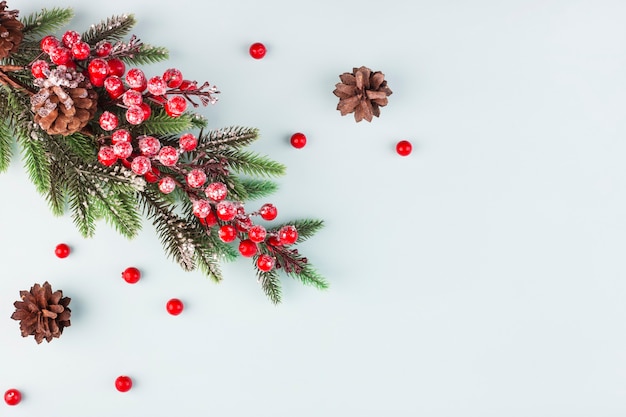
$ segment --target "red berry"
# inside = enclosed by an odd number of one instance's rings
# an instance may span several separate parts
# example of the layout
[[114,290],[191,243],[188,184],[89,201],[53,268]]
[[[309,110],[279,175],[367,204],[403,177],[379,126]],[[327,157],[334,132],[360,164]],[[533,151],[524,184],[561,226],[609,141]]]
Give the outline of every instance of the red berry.
[[122,101],[124,105],[129,106],[137,105],[138,106],[143,103],[143,97],[142,93],[132,89],[125,92],[122,97]]
[[280,240],[277,236],[273,235],[267,239],[267,243],[272,246],[281,246],[281,244]]
[[277,210],[275,206],[273,204],[267,203],[262,206],[259,211],[260,214],[263,219],[269,221],[274,220],[277,216]]
[[114,132],[111,136],[111,140],[113,144],[115,144],[119,142],[129,142],[133,139],[129,131],[125,129],[119,129]]
[[99,123],[101,128],[106,131],[111,131],[117,128],[119,124],[118,118],[115,114],[108,111],[102,113],[99,119]]
[[194,201],[193,202],[192,206],[194,215],[199,218],[206,218],[209,214],[211,211],[211,207],[210,203],[206,200],[199,199]]
[[52,49],[60,46],[61,42],[55,37],[51,35],[48,35],[43,38],[40,42],[40,46],[41,50],[49,55],[52,50]]
[[236,224],[238,232],[247,232],[253,224],[251,219],[248,217],[245,217],[238,220]]
[[132,380],[130,377],[126,376],[119,376],[115,381],[115,385],[116,389],[120,392],[128,392],[132,387]]
[[127,109],[125,117],[128,122],[133,125],[138,125],[145,121],[145,113],[142,106],[136,105],[132,105]]
[[252,241],[248,239],[241,241],[238,248],[240,254],[246,257],[250,257],[254,256],[257,252],[258,251],[257,244]]
[[167,114],[171,117],[178,117],[183,114],[186,109],[187,103],[184,97],[180,96],[174,96],[166,102],[164,107]]
[[137,268],[133,267],[127,267],[122,273],[122,277],[126,282],[130,284],[134,284],[138,282],[140,280],[141,276],[141,272]]
[[142,155],[149,157],[156,156],[159,151],[161,147],[161,143],[157,138],[150,136],[145,136],[138,140],[138,146],[140,151]]
[[144,102],[139,105],[143,112],[143,117],[144,121],[149,119],[152,111],[150,106],[145,102]]
[[109,69],[109,73],[116,76],[121,77],[125,74],[126,70],[124,62],[117,58],[112,58],[107,61]]
[[182,134],[179,140],[179,145],[183,151],[192,151],[197,147],[198,141],[197,137],[190,133]]
[[167,90],[167,85],[163,78],[158,76],[156,76],[149,79],[147,85],[148,92],[154,95],[159,96],[164,94]]
[[237,231],[235,227],[231,225],[222,225],[218,231],[218,234],[221,240],[228,243],[234,241],[237,236]]
[[230,221],[234,219],[237,214],[237,210],[235,206],[232,202],[226,201],[220,201],[216,206],[216,211],[217,217],[221,220],[226,221]]
[[214,182],[209,184],[205,190],[205,195],[209,198],[215,201],[221,201],[225,199],[227,195],[228,191],[227,187],[224,183],[218,182]]
[[248,236],[250,240],[256,243],[259,243],[264,241],[266,237],[267,233],[265,228],[263,226],[259,225],[253,225],[248,231]]
[[89,79],[91,83],[94,87],[103,87],[106,79],[106,77],[102,77],[94,75],[89,75]]
[[11,406],[15,406],[21,402],[22,396],[20,391],[16,389],[10,389],[6,391],[4,395],[4,399],[7,405]]
[[66,65],[72,61],[72,54],[70,50],[64,47],[58,46],[60,47],[53,48],[50,52],[50,58],[53,63],[57,65]]
[[160,191],[165,194],[168,194],[174,191],[176,184],[174,179],[170,177],[163,177],[159,182],[158,186]]
[[73,47],[76,44],[81,41],[81,36],[78,32],[70,30],[67,30],[62,37],[62,41],[65,46],[69,48]]
[[396,149],[397,153],[402,156],[408,156],[412,151],[412,145],[409,141],[405,140],[404,140],[397,142]]
[[176,316],[180,314],[183,310],[184,306],[181,300],[177,299],[178,298],[173,298],[168,301],[166,305],[166,309],[169,314]]
[[55,255],[59,258],[65,258],[69,256],[70,252],[70,248],[67,244],[63,243],[59,244],[55,247]]
[[174,166],[177,162],[179,158],[178,153],[175,147],[169,146],[165,146],[159,151],[158,158],[161,163],[165,166]]
[[112,49],[112,45],[110,42],[106,41],[100,41],[96,46],[96,55],[99,57],[107,57],[110,53]]
[[31,67],[31,71],[34,77],[37,78],[46,78],[49,74],[50,72],[49,65],[46,61],[40,60],[34,61]]
[[112,147],[110,146],[102,146],[98,153],[98,158],[99,162],[106,166],[110,167],[117,162],[117,157]]
[[156,183],[159,179],[159,177],[160,173],[156,167],[152,167],[150,171],[146,172],[144,175],[145,180],[149,183]]
[[305,146],[307,141],[306,136],[302,133],[299,133],[299,132],[292,135],[290,140],[291,144],[294,148],[300,149],[304,147]]
[[282,227],[279,231],[279,238],[282,245],[290,245],[296,242],[298,238],[298,233],[296,228],[292,225],[288,225]]
[[180,90],[187,91],[191,91],[196,90],[198,89],[197,85],[197,81],[185,80],[183,80],[183,81],[179,87]]
[[269,255],[265,254],[261,254],[257,259],[257,265],[258,269],[264,272],[268,272],[272,270],[275,266],[275,262],[274,258]]
[[133,149],[132,144],[129,142],[118,142],[112,146],[113,148],[114,154],[119,158],[124,159],[130,157],[132,153]]
[[132,160],[131,165],[131,169],[135,174],[139,175],[143,175],[150,171],[151,167],[151,162],[149,158],[145,156],[137,156]]
[[168,88],[178,88],[181,84],[183,80],[183,76],[181,71],[174,68],[172,68],[165,71],[162,78],[166,83]]
[[117,76],[108,76],[104,81],[104,87],[111,98],[114,100],[118,98],[123,95],[125,91],[125,87],[121,78]]
[[188,173],[186,177],[186,181],[189,186],[193,188],[198,188],[202,186],[206,182],[207,178],[206,174],[203,170],[197,169],[193,169]]
[[71,52],[74,58],[78,60],[83,60],[87,59],[90,55],[90,47],[88,43],[82,41],[75,44],[71,47]]
[[[88,65],[88,72],[91,78],[106,78],[109,74],[109,64],[104,60],[100,58],[97,58],[90,61]],[[118,75],[116,74],[110,74],[113,75]]]
[[216,225],[218,220],[213,210],[211,210],[211,211],[206,218],[202,219],[204,225],[208,227],[212,227]]
[[147,81],[146,77],[144,73],[141,69],[137,68],[131,68],[127,73],[125,78],[127,83],[130,88],[134,90],[141,91],[145,90],[147,86]]
[[255,43],[250,46],[249,52],[251,56],[255,59],[260,59],[264,57],[266,53],[266,47],[261,43]]

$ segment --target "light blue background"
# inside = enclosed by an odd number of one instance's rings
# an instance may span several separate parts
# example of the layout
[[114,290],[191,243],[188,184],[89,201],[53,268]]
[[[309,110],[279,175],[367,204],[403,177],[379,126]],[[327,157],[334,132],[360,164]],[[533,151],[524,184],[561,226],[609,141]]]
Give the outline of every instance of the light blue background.
[[[80,31],[110,15],[133,12],[139,21],[134,31],[145,42],[170,48],[171,60],[143,68],[153,76],[174,65],[190,78],[216,83],[222,92],[218,105],[202,110],[214,128],[235,125],[260,127],[262,138],[253,148],[289,166],[272,201],[279,209],[281,221],[302,216],[324,218],[328,226],[301,248],[332,284],[324,293],[284,279],[284,303],[276,308],[264,298],[247,259],[224,266],[225,282],[217,286],[197,273],[185,273],[165,257],[150,225],[131,243],[102,223],[94,239],[82,240],[69,217],[55,218],[29,181],[18,157],[0,180],[3,199],[0,220],[2,278],[0,282],[0,391],[19,387],[25,396],[18,408],[0,404],[1,416],[201,415],[278,417],[361,416],[622,416],[626,414],[626,163],[626,3],[621,1],[340,1],[290,2],[278,1],[57,1],[32,0],[8,3],[25,15],[42,7],[73,6],[77,16],[70,27]],[[46,279],[72,299],[73,321],[61,339],[42,345],[20,337],[16,322],[9,319],[19,290]],[[340,73],[362,65],[385,72],[393,94],[381,117],[370,124],[339,116],[332,91]],[[121,280],[120,271],[132,264],[145,272],[142,280],[132,287]],[[116,393],[112,383],[120,373],[132,376],[136,386],[127,394]],[[181,317],[168,316],[163,304],[174,296],[187,304]],[[267,56],[259,62],[248,57],[247,47],[258,40],[268,45]],[[411,139],[415,152],[405,159],[395,155],[394,144],[400,139]],[[309,142],[302,151],[289,147],[288,138],[295,131],[306,132]],[[66,260],[54,258],[53,247],[64,240],[74,248]]]

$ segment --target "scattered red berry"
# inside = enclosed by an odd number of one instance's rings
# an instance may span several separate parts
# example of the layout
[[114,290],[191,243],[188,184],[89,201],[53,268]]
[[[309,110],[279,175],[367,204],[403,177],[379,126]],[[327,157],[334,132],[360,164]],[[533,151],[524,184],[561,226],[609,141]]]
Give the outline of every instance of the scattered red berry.
[[111,146],[102,146],[98,153],[98,158],[99,162],[106,166],[111,166],[117,162],[117,157],[114,150]]
[[298,233],[296,228],[292,225],[288,225],[282,227],[279,231],[279,238],[282,245],[289,245],[293,244],[297,241],[298,237]]
[[251,56],[255,59],[260,59],[264,57],[266,53],[266,47],[261,43],[255,43],[250,46],[249,52]]
[[176,316],[180,314],[183,311],[184,307],[182,301],[176,298],[173,298],[168,301],[166,305],[167,312],[172,315]]
[[292,135],[290,140],[291,144],[294,148],[300,149],[304,147],[305,146],[307,141],[306,136],[302,133],[299,132]]
[[272,270],[275,266],[275,262],[274,258],[269,255],[265,254],[261,254],[257,259],[257,265],[258,269],[264,272],[268,272]]
[[254,256],[257,252],[258,249],[256,243],[248,239],[241,241],[238,248],[241,255],[246,257],[250,257]]
[[16,389],[10,389],[6,391],[4,395],[4,399],[7,405],[12,406],[18,405],[21,402],[22,396],[20,391]]
[[191,133],[182,134],[179,140],[179,145],[183,151],[192,151],[197,147],[198,141],[197,137]]
[[122,277],[126,282],[130,284],[134,284],[138,282],[140,280],[141,276],[141,272],[137,268],[133,267],[127,267],[122,273]]
[[69,256],[71,250],[69,246],[64,243],[60,243],[62,244],[58,244],[55,248],[55,255],[59,258],[65,258]]
[[119,376],[115,381],[115,385],[116,389],[120,392],[128,392],[132,387],[132,380],[130,377],[126,376]]
[[150,106],[145,102],[144,102],[141,104],[140,105],[141,110],[142,108],[144,121],[149,119],[152,111]]
[[143,97],[142,93],[135,90],[128,90],[123,94],[122,99],[123,104],[127,106],[139,105],[143,103]]
[[218,234],[221,240],[227,243],[230,242],[234,241],[237,236],[237,231],[235,227],[231,225],[222,225],[218,231]]
[[249,228],[248,232],[248,236],[250,240],[256,243],[259,243],[264,241],[266,237],[267,233],[265,228],[263,226],[259,225],[254,225]]
[[217,224],[218,220],[213,210],[211,210],[211,211],[206,218],[202,219],[201,219],[204,225],[210,228],[211,227],[215,226]]
[[408,156],[412,151],[412,145],[409,141],[405,140],[404,140],[397,142],[396,149],[397,153],[402,156]]
[[165,71],[162,77],[166,84],[169,88],[178,88],[182,84],[183,80],[183,76],[181,71],[174,68],[172,68]]
[[277,216],[277,210],[275,206],[272,204],[268,203],[266,204],[265,204],[260,208],[259,213],[264,220],[269,221],[274,220]]
[[205,195],[209,198],[214,201],[221,201],[225,199],[227,195],[228,191],[227,187],[224,183],[220,182],[214,182],[209,184],[205,190]]

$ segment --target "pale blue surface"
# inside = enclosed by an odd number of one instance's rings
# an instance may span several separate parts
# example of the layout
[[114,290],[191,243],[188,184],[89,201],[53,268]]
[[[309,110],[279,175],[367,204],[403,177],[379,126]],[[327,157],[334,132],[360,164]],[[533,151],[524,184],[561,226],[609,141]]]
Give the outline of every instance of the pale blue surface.
[[[619,1],[319,1],[299,4],[275,0],[212,2],[118,1],[98,2],[29,0],[9,3],[26,14],[41,7],[74,6],[77,16],[72,27],[81,31],[109,15],[132,11],[140,21],[135,31],[145,42],[170,48],[171,61],[144,69],[155,74],[176,65],[189,77],[216,83],[222,91],[220,103],[203,111],[213,127],[241,125],[260,127],[263,137],[253,148],[289,165],[274,201],[282,219],[310,216],[324,218],[328,226],[302,248],[332,284],[324,293],[285,279],[283,305],[274,308],[264,297],[246,260],[224,266],[225,282],[216,286],[197,273],[184,273],[164,256],[149,224],[139,238],[129,243],[103,223],[94,239],[82,240],[68,217],[54,218],[32,186],[18,158],[0,180],[5,201],[0,218],[2,278],[0,284],[0,391],[17,386],[26,398],[17,408],[0,404],[1,416],[60,415],[64,416],[199,415],[279,417],[369,416],[622,416],[626,414],[626,163],[626,3]],[[16,322],[9,319],[19,290],[46,279],[72,297],[73,323],[60,340],[41,346],[19,336]],[[361,64],[385,72],[393,93],[379,120],[359,124],[338,114],[332,90],[339,74]],[[118,276],[130,264],[143,269],[146,277],[131,287]],[[167,316],[163,305],[170,297],[181,297],[188,307],[180,317]],[[136,386],[126,395],[114,391],[113,380],[121,373],[133,376]],[[247,47],[258,40],[268,45],[267,58],[256,62],[247,55]],[[288,138],[294,131],[306,132],[310,143],[301,151],[289,147]],[[57,260],[51,250],[63,240],[75,247],[70,259]],[[402,159],[392,149],[399,139],[411,139],[415,152]]]

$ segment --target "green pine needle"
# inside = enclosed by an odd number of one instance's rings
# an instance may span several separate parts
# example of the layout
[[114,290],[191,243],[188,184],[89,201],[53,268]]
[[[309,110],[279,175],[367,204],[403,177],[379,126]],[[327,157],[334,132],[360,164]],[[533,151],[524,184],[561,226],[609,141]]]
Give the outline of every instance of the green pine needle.
[[54,215],[59,216],[64,215],[66,208],[66,186],[67,180],[64,169],[59,164],[57,161],[52,161],[50,168],[50,187],[46,195],[46,199]]
[[278,275],[275,270],[267,272],[257,271],[258,280],[263,290],[272,303],[277,304],[281,303],[281,289],[280,280]]
[[267,157],[258,154],[252,151],[246,151],[233,149],[213,154],[218,159],[224,158],[227,162],[228,166],[237,172],[246,174],[251,176],[274,177],[284,175],[286,169],[284,165]]
[[328,289],[328,284],[324,277],[320,274],[308,263],[301,271],[297,272],[290,272],[288,273],[291,277],[299,279],[303,284],[313,286],[321,290]]
[[55,8],[50,9],[43,9],[39,12],[33,13],[21,20],[24,25],[22,32],[27,40],[31,40],[38,35],[47,35],[54,32],[58,29],[67,24],[71,20],[74,14],[71,8]]
[[77,156],[81,159],[87,162],[95,162],[97,158],[97,151],[94,145],[93,139],[81,133],[74,133],[74,134],[66,136],[64,140],[69,149],[70,152]]
[[170,135],[180,133],[185,131],[192,130],[197,122],[195,114],[185,113],[176,118],[168,116],[162,108],[159,109],[154,111],[149,119],[145,121],[136,128],[133,133],[140,135]]
[[104,20],[97,24],[91,26],[89,30],[82,34],[82,40],[90,45],[94,45],[103,40],[116,41],[120,40],[129,33],[136,23],[136,21],[133,14],[125,14],[123,15],[113,16]]
[[274,182],[269,180],[249,178],[242,178],[240,182],[246,193],[247,199],[254,200],[266,197],[274,193],[278,190],[278,185]]
[[240,127],[234,126],[226,128],[211,131],[200,137],[200,149],[207,152],[217,151],[228,148],[241,148],[247,146],[259,138],[259,130],[255,128]]
[[47,156],[45,147],[43,141],[34,140],[24,136],[24,132],[18,132],[18,140],[22,153],[22,158],[30,179],[33,183],[37,191],[43,194],[47,192],[50,187],[50,162]]
[[154,46],[143,44],[138,52],[132,54],[132,56],[122,56],[119,58],[127,64],[136,66],[157,63],[169,59],[169,53],[167,49],[163,47]]
[[0,172],[3,172],[7,170],[10,164],[13,152],[13,145],[12,130],[9,125],[9,121],[5,119],[5,120],[0,121]]

